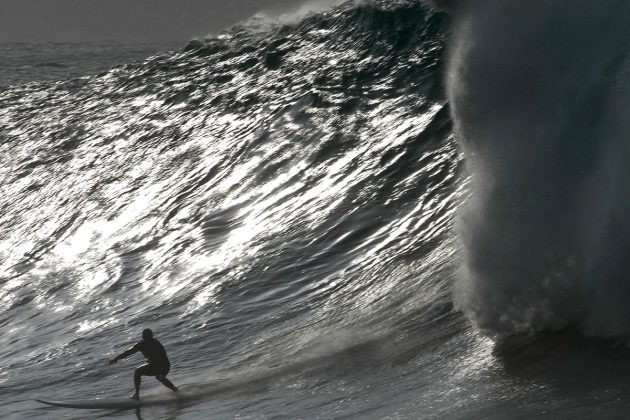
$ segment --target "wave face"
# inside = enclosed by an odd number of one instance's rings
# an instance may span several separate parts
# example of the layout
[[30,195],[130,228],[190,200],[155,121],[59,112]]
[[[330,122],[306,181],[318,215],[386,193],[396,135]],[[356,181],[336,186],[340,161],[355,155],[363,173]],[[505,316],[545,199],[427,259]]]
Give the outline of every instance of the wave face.
[[626,105],[630,97],[627,53],[630,35],[626,22],[630,14],[630,5],[614,1],[532,1],[524,2],[472,1],[459,10],[450,61],[448,88],[458,133],[464,142],[468,165],[474,175],[471,188],[473,197],[459,224],[466,255],[465,271],[458,291],[461,304],[483,330],[492,335],[577,326],[589,335],[604,336],[627,335],[630,331],[630,290],[626,268],[630,242],[626,234],[630,212],[630,195],[622,180],[628,179],[628,113]]
[[[1,156],[0,320],[3,393],[59,400],[118,394],[131,387],[130,371],[103,368],[104,362],[136,341],[143,327],[150,326],[172,355],[174,382],[202,382],[191,395],[224,393],[292,380],[299,394],[321,386],[330,395],[338,393],[353,373],[356,387],[367,379],[354,373],[400,365],[408,371],[416,368],[401,362],[453,335],[454,325],[463,326],[462,318],[451,309],[450,288],[454,270],[454,238],[450,229],[457,204],[460,157],[455,145],[441,77],[446,18],[412,2],[392,4],[348,4],[285,26],[254,19],[212,39],[191,42],[184,49],[120,67],[101,75],[62,82],[9,87],[0,90]],[[293,408],[295,416],[324,416],[352,412],[355,403],[303,396],[304,405]],[[256,411],[271,416],[275,407],[259,395]],[[379,401],[392,396],[376,390],[372,410],[389,413]],[[18,413],[35,409],[18,400],[5,408]],[[417,337],[414,330],[425,324],[437,326]],[[240,412],[224,402],[218,413]],[[252,398],[234,398],[247,406]],[[308,375],[323,376],[324,381],[310,380]],[[217,377],[226,385],[212,386]]]

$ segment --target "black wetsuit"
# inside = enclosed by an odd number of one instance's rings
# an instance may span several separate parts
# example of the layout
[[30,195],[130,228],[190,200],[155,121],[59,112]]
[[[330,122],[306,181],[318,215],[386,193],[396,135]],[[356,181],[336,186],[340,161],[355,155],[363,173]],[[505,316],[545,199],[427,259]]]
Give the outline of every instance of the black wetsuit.
[[170,362],[163,346],[158,340],[153,338],[149,339],[144,339],[136,344],[131,350],[133,353],[140,351],[147,360],[147,364],[140,367],[142,375],[153,376],[166,376],[170,370]]

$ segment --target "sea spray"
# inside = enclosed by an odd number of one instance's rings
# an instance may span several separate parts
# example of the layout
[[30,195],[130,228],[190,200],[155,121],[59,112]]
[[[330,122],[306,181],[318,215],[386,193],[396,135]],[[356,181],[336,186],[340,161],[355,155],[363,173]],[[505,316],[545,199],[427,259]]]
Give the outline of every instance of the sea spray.
[[609,336],[630,333],[630,286],[627,270],[630,241],[622,232],[629,232],[630,196],[624,182],[630,173],[626,163],[630,156],[628,103],[630,99],[627,54],[630,36],[626,23],[630,15],[630,4],[616,1],[512,1],[487,0],[467,2],[457,10],[451,42],[447,82],[453,117],[472,178],[471,198],[461,211],[458,229],[463,244],[465,260],[457,290],[457,301],[484,333],[494,336],[577,325],[590,335]]

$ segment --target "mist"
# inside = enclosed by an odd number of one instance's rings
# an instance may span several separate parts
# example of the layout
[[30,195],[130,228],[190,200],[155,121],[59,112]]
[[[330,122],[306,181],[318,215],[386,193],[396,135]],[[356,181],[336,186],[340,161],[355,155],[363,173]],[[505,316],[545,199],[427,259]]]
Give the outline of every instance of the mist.
[[521,1],[485,0],[468,2],[457,13],[451,47],[448,76],[448,92],[456,128],[472,179],[471,198],[461,213],[458,229],[464,252],[464,263],[457,291],[458,303],[480,329],[490,336],[575,327],[594,337],[630,334],[630,284],[628,280],[627,257],[630,253],[630,240],[624,233],[630,229],[630,195],[625,184],[630,178],[629,116],[630,92],[628,59],[630,4],[609,0],[595,2],[588,0],[531,0]]

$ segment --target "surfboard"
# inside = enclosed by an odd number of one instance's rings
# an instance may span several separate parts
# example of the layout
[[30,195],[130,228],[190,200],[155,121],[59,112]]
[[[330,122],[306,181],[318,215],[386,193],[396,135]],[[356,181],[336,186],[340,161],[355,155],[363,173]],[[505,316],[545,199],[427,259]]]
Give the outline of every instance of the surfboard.
[[134,400],[130,398],[100,398],[89,400],[50,401],[41,399],[35,399],[37,402],[51,406],[58,407],[80,409],[132,409],[146,406],[165,405],[174,404],[181,400],[176,396],[168,397],[155,395],[145,397],[138,400]]
[[51,401],[36,399],[35,401],[48,405],[58,407],[82,409],[112,409],[137,408],[142,406],[142,402],[133,400],[130,398],[125,399],[121,398],[112,398],[110,399],[80,400],[66,401]]

